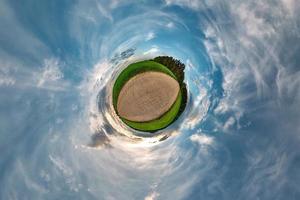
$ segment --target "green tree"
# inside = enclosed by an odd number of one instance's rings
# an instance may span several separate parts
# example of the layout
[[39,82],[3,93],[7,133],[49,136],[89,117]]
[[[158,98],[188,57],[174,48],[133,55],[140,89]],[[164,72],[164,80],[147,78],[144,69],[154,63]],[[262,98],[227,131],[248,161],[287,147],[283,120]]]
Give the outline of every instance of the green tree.
[[180,62],[180,60],[174,58],[169,56],[159,56],[157,57],[156,57],[152,60],[154,61],[161,64],[165,66],[173,72],[177,79],[180,85],[181,90],[182,94],[182,102],[180,107],[179,112],[175,120],[181,115],[185,108],[187,103],[187,88],[185,83],[184,82],[184,74],[185,66],[184,64]]

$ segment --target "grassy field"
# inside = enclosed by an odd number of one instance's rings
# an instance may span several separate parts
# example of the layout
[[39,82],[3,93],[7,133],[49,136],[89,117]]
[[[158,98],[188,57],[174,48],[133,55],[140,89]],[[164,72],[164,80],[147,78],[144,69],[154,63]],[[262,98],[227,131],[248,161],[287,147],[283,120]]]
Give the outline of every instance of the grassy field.
[[[113,105],[117,113],[116,107],[119,94],[123,86],[129,79],[138,74],[143,72],[150,71],[156,71],[161,72],[167,74],[171,76],[177,80],[177,78],[172,71],[163,65],[153,61],[147,60],[149,61],[143,61],[131,64],[126,68],[122,71],[116,80],[113,89]],[[182,99],[182,94],[180,90],[177,98],[175,102],[169,110],[164,115],[157,119],[147,122],[134,122],[121,118],[123,122],[132,128],[137,130],[144,131],[153,132],[164,128],[174,121],[176,118],[181,105]]]
[[158,63],[159,63],[165,66],[174,73],[174,74],[177,78],[177,80],[179,83],[182,96],[182,100],[179,112],[177,115],[177,118],[182,114],[186,107],[188,98],[187,93],[187,87],[185,82],[184,81],[185,75],[184,70],[185,72],[185,66],[181,61],[170,56],[158,56],[151,60]]

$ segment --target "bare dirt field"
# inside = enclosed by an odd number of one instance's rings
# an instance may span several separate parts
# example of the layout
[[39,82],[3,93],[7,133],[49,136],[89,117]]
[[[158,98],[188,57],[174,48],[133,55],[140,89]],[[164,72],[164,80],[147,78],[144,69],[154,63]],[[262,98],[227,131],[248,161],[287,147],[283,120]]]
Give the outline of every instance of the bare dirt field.
[[117,110],[119,115],[124,118],[131,121],[140,122],[144,122],[153,120],[158,118],[168,111],[176,100],[178,94],[180,89],[178,82],[175,79],[168,75],[160,72],[145,72],[135,76],[128,81],[123,87],[120,92],[117,103]]

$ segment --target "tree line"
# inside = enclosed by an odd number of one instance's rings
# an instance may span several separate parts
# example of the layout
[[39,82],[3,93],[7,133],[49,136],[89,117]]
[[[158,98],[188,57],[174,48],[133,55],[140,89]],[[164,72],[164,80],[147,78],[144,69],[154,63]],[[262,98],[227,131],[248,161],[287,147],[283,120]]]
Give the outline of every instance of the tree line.
[[187,102],[187,90],[186,85],[184,82],[184,74],[185,66],[184,64],[180,62],[180,60],[174,58],[169,56],[159,56],[152,59],[152,60],[165,66],[173,72],[177,79],[179,83],[181,89],[182,95],[182,100],[178,115],[177,116],[175,120],[179,117],[184,110],[186,106]]

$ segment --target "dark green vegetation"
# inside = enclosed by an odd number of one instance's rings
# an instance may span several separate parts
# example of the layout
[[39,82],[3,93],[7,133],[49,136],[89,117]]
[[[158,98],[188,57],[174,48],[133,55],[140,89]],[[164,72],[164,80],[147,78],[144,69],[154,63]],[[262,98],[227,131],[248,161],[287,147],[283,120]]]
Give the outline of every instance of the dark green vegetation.
[[[187,95],[186,86],[184,82],[184,65],[171,57],[163,57],[157,57],[152,60],[148,60],[135,63],[131,64],[126,68],[122,71],[116,80],[113,89],[113,105],[117,113],[117,102],[119,94],[122,88],[127,81],[137,74],[149,71],[156,71],[164,73],[169,75],[178,81],[180,87],[180,91],[176,100],[170,109],[163,115],[159,118],[151,121],[145,122],[135,122],[124,119],[120,117],[123,122],[134,129],[138,130],[143,131],[153,132],[164,128],[176,120],[183,111],[185,107],[187,99]],[[174,67],[175,64],[179,68]]]
[[153,61],[154,61],[161,64],[165,66],[172,71],[175,75],[179,83],[182,96],[182,100],[179,111],[175,119],[175,120],[181,115],[185,108],[187,103],[187,90],[186,85],[184,82],[184,75],[185,65],[178,60],[173,58],[174,57],[166,56],[160,56],[153,59]]

